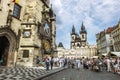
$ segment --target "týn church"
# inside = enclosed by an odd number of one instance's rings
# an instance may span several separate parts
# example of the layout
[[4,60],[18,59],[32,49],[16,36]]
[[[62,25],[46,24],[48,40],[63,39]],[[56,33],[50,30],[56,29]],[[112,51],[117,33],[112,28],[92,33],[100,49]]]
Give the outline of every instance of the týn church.
[[71,36],[70,49],[65,49],[61,41],[60,43],[59,43],[57,48],[58,52],[58,55],[56,56],[61,57],[65,57],[70,58],[74,57],[75,58],[88,57],[89,58],[95,56],[97,53],[97,49],[96,45],[89,45],[87,41],[87,32],[85,27],[83,23],[82,24],[78,35],[78,32],[77,34],[74,26],[73,24],[71,35],[70,33]]

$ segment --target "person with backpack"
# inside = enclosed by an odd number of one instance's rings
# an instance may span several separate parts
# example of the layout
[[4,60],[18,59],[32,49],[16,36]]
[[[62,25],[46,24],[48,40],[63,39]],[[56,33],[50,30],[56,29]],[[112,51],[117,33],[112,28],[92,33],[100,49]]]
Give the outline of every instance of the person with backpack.
[[54,58],[52,56],[50,61],[51,71],[53,68]]
[[36,56],[36,67],[38,67],[40,62],[39,56]]

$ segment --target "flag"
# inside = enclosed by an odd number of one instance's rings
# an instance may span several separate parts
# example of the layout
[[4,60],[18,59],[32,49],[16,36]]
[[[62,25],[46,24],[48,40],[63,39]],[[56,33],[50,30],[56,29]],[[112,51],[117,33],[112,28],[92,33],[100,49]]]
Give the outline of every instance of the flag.
[[12,2],[19,3],[19,0],[12,0]]
[[15,3],[19,3],[19,0],[15,0]]
[[12,0],[12,2],[15,2],[15,0]]

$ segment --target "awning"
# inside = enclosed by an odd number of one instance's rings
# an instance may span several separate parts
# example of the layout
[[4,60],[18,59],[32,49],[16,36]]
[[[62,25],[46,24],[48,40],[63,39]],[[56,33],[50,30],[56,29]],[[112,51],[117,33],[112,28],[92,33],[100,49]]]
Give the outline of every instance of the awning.
[[98,56],[94,56],[91,58],[98,58]]
[[120,52],[111,52],[111,54],[116,55],[118,57],[120,57]]
[[107,53],[102,53],[103,56],[107,56]]

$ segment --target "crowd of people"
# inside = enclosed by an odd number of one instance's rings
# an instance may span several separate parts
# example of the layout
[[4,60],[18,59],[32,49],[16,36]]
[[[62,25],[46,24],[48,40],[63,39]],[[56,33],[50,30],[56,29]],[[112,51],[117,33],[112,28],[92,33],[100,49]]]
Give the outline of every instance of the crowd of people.
[[43,58],[41,61],[37,59],[39,58],[37,56],[36,61],[37,67],[39,63],[43,63],[45,65],[46,69],[46,70],[53,69],[53,66],[60,67],[66,67],[80,70],[80,68],[87,69],[99,72],[104,71],[112,72],[116,73],[120,73],[120,58],[118,57],[113,57],[115,58],[110,57],[98,58],[100,57],[96,58],[83,58],[85,57],[79,58],[72,58],[74,57],[70,58],[60,57],[61,58],[47,57]]
[[107,57],[101,58],[97,57],[99,58],[92,58],[88,59],[90,58],[87,58],[83,59],[85,58],[82,59],[83,63],[83,68],[92,70],[97,71],[101,71],[105,70],[109,72],[119,73],[120,71],[120,58],[115,57],[117,58]]

